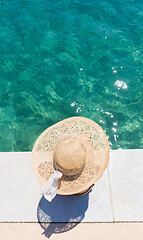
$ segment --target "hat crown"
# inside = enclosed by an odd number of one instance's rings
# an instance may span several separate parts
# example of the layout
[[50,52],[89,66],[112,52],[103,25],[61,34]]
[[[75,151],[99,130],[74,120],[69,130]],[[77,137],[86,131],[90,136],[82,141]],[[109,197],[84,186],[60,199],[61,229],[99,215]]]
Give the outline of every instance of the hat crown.
[[84,146],[78,137],[73,135],[66,135],[68,136],[64,136],[58,140],[58,141],[55,148],[54,153],[53,159],[56,167],[58,170],[64,174],[74,175],[75,174],[81,171],[84,167],[86,159],[86,150]]

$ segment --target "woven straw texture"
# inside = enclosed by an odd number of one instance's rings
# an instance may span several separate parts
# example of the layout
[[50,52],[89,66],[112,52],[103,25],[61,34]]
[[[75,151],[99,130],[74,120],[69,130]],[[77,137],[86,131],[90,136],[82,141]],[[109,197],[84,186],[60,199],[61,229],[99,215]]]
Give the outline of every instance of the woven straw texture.
[[94,183],[100,178],[106,168],[108,164],[109,158],[109,145],[107,137],[102,128],[98,124],[91,120],[83,117],[72,117],[59,122],[48,128],[41,134],[35,143],[32,152],[32,165],[36,176],[42,185],[45,185],[50,177],[53,173],[53,154],[55,146],[60,137],[67,134],[73,134],[77,136],[84,145],[86,149],[86,163],[84,169],[79,173],[73,176],[69,176],[63,175],[61,179],[59,180],[59,184],[57,193],[63,195],[69,195],[78,193],[83,191],[90,187]]

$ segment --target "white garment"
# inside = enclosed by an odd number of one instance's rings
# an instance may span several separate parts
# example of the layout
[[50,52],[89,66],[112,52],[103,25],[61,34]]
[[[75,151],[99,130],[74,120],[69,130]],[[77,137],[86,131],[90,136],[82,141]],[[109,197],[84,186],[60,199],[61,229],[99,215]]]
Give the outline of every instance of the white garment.
[[42,196],[43,194],[46,200],[47,199],[50,203],[56,195],[58,187],[58,180],[62,177],[62,173],[58,171],[54,170],[54,173],[53,174],[48,181],[42,192]]

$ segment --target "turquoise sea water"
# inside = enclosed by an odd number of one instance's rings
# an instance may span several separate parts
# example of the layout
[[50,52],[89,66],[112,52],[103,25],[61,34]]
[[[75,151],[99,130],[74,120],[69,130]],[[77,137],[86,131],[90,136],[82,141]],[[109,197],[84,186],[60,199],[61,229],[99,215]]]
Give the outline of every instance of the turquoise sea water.
[[106,132],[109,138],[110,145],[112,149],[127,148],[143,148],[143,120],[142,116],[143,112],[143,103],[142,99],[143,87],[143,7],[142,0],[104,0],[106,1],[89,0],[0,0],[0,151],[31,151],[34,144],[37,138],[46,128],[59,121],[72,116],[84,116],[90,118],[98,123]]

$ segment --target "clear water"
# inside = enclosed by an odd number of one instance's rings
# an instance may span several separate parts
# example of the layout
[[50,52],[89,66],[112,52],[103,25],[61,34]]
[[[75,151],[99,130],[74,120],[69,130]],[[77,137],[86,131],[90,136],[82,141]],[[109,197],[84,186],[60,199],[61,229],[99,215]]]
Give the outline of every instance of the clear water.
[[31,151],[34,144],[37,138],[46,128],[59,121],[72,116],[85,116],[99,123],[109,137],[110,145],[112,149],[127,148],[143,148],[143,119],[142,117],[143,109],[142,99],[143,87],[143,7],[142,0],[108,0],[103,1],[91,0],[7,0],[0,0],[0,151]]

